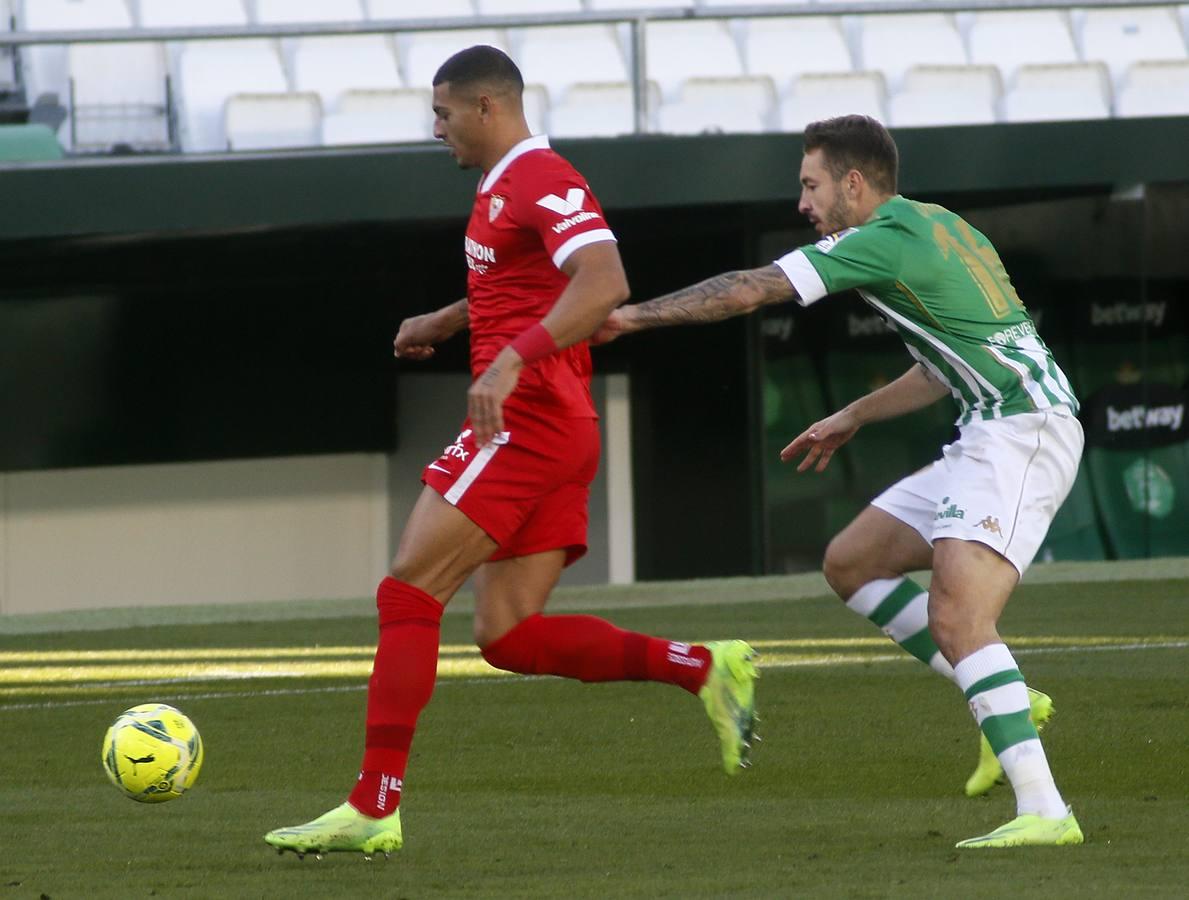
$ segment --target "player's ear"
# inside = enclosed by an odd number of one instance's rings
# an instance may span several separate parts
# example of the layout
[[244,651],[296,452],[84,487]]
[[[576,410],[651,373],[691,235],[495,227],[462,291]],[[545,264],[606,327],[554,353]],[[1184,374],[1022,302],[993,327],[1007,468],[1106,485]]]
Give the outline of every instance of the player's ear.
[[488,94],[482,93],[477,96],[477,106],[479,115],[481,120],[485,121],[489,119],[493,111],[493,105],[492,97]]

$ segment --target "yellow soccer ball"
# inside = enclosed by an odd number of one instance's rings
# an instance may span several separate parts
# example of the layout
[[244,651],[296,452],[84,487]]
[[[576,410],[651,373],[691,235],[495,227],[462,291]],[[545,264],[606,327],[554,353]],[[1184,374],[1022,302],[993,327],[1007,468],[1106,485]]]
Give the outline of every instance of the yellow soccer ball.
[[112,783],[128,797],[141,802],[162,802],[178,798],[195,783],[203,761],[203,744],[198,730],[189,718],[174,707],[159,703],[147,703],[130,708],[121,714],[107,731],[103,741],[102,758],[104,769]]

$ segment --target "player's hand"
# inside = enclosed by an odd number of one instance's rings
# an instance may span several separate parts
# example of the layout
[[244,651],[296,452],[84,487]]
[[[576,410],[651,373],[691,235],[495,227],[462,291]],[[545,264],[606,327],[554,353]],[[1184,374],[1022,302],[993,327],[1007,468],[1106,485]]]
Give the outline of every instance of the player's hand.
[[861,424],[847,408],[815,423],[798,436],[781,451],[780,457],[783,462],[789,462],[804,452],[806,457],[797,465],[797,472],[804,472],[812,466],[819,473],[825,470],[835,451],[854,436]]
[[476,443],[479,447],[488,444],[504,427],[502,408],[503,403],[516,387],[523,362],[511,347],[504,349],[481,375],[477,378],[468,391],[468,414]]
[[434,312],[405,319],[402,323],[394,340],[394,355],[399,358],[421,361],[431,358],[434,354],[434,345],[448,338],[449,334],[444,333]]
[[599,345],[608,343],[630,331],[630,307],[621,307],[613,311],[607,319],[589,339],[590,345]]

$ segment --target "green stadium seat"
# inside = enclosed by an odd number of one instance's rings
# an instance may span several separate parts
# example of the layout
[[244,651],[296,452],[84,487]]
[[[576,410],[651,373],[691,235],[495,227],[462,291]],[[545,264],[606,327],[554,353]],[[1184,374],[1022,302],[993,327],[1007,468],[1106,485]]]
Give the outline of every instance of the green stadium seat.
[[64,157],[63,151],[52,131],[46,126],[37,124],[0,125],[0,162],[15,162],[58,160]]
[[1189,554],[1189,425],[1184,421],[1187,404],[1185,392],[1173,386],[1157,384],[1103,389],[1093,396],[1083,420],[1088,422],[1086,459],[1097,509],[1112,555],[1118,558],[1139,558]]

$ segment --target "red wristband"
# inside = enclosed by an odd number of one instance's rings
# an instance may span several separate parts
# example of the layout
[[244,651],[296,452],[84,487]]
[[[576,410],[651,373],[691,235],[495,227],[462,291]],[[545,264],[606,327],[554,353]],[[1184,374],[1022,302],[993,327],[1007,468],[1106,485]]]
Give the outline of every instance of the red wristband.
[[511,342],[510,347],[528,364],[557,352],[559,348],[551,334],[539,321],[522,333]]

